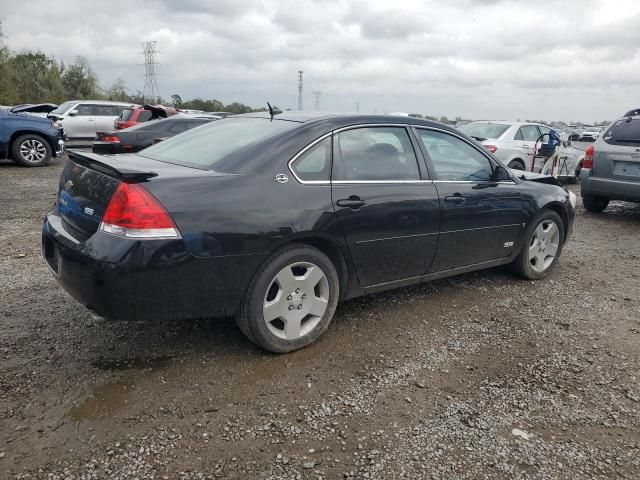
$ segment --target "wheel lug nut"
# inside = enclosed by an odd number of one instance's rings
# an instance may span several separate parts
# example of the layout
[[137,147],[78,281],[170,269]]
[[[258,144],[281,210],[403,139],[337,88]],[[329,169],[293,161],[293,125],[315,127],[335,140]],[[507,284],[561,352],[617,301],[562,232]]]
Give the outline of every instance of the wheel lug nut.
[[298,287],[295,291],[296,294],[299,294],[300,293],[300,289]]
[[302,299],[305,299],[306,298],[306,294],[303,294],[302,297]]
[[302,304],[298,305],[297,309],[300,310],[302,309],[302,305],[300,305]]
[[290,310],[290,311],[294,309],[294,306],[293,305],[289,305],[288,309]]
[[290,300],[288,301],[292,300],[292,296],[290,294],[287,298],[287,300]]

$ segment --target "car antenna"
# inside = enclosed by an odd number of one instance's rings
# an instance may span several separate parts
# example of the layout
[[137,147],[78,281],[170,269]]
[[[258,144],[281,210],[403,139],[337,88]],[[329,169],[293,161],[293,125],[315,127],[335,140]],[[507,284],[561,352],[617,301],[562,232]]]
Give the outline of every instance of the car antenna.
[[278,107],[272,106],[268,101],[267,104],[269,109],[270,117],[271,121],[272,121],[275,115],[278,114],[282,113],[282,109],[281,111]]

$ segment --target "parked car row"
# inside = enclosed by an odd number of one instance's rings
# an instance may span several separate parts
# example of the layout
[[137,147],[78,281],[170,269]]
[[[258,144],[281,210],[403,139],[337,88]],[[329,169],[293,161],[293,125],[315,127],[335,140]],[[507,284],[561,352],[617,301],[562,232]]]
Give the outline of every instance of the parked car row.
[[0,159],[10,159],[20,165],[30,167],[47,165],[52,158],[61,155],[65,149],[63,128],[58,124],[50,119],[37,116],[15,113],[0,108]]

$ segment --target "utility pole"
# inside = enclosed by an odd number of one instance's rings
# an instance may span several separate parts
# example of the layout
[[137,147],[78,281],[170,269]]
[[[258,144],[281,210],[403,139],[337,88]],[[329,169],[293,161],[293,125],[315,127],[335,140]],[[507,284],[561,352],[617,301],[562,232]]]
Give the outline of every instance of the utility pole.
[[303,71],[299,69],[298,74],[298,110],[302,111],[303,109]]
[[315,110],[318,111],[320,110],[320,97],[322,93],[321,91],[314,91],[313,93],[315,97]]
[[145,80],[143,92],[143,102],[148,101],[155,102],[159,97],[159,91],[156,78],[158,74],[157,71],[157,64],[155,60],[155,55],[159,53],[156,49],[156,41],[142,42],[143,49],[143,53],[145,60]]

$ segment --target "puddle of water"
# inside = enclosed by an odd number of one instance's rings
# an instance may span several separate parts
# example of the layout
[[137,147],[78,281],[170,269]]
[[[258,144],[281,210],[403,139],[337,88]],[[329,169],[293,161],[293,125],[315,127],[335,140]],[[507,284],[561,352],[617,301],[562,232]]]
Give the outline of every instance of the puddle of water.
[[68,416],[74,420],[98,419],[109,416],[127,405],[136,387],[136,382],[141,378],[137,373],[147,373],[166,368],[172,358],[168,356],[159,357],[120,359],[100,359],[92,363],[93,366],[105,371],[130,371],[126,374],[127,378],[104,384],[94,388],[89,396],[80,403],[69,410]]
[[77,421],[91,419],[95,419],[107,416],[125,406],[133,388],[133,380],[119,381],[105,384],[94,389],[90,396],[78,405],[71,408],[68,413],[69,417]]

